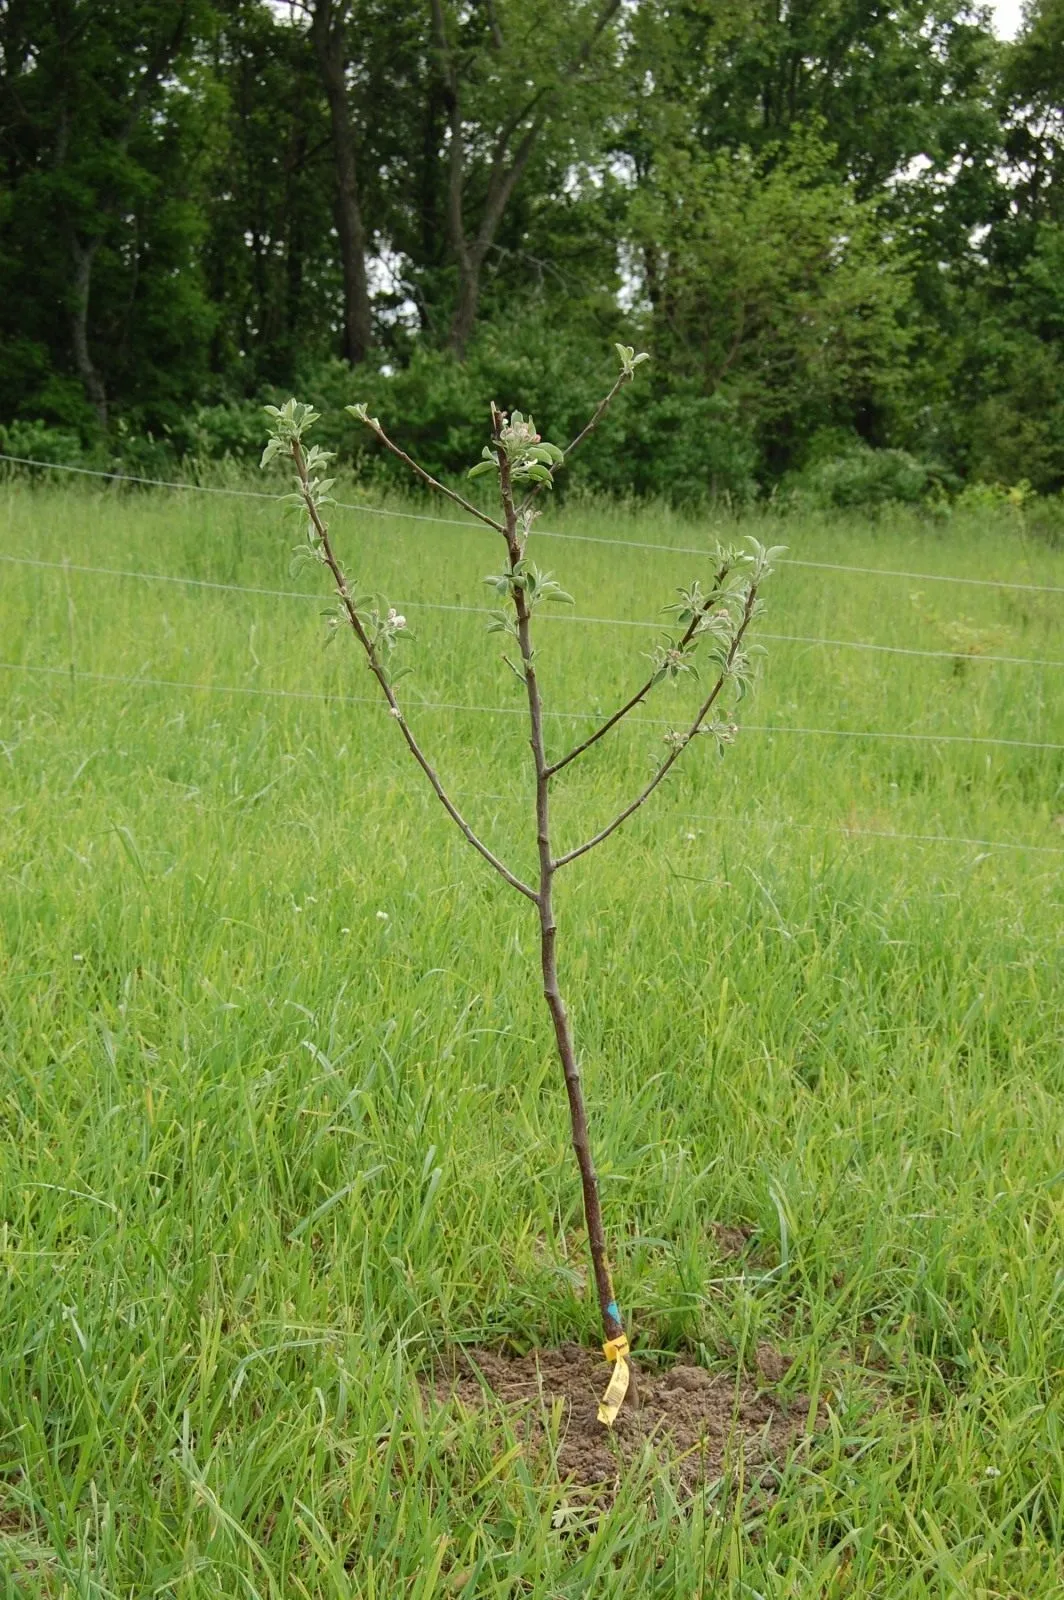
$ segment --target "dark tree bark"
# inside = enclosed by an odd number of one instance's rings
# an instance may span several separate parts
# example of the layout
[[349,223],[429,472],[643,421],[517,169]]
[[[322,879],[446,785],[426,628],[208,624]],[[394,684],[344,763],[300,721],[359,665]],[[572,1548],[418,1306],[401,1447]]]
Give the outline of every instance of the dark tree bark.
[[[442,76],[449,129],[447,188],[448,234],[458,273],[458,293],[449,336],[450,348],[462,359],[476,324],[484,262],[496,238],[512,196],[523,175],[545,125],[555,111],[561,90],[585,68],[596,41],[619,11],[622,0],[603,0],[591,34],[585,39],[554,85],[537,87],[526,102],[512,113],[496,134],[480,223],[470,235],[465,215],[466,157],[462,101],[462,74],[447,31],[443,0],[431,0],[433,36]],[[506,47],[499,23],[491,16],[491,49],[500,56]]]
[[286,230],[285,285],[285,335],[289,352],[294,350],[302,314],[305,249],[305,232],[302,217],[295,196],[297,180],[307,161],[308,143],[305,128],[297,127],[293,133],[288,163],[285,199]]
[[349,56],[349,28],[352,18],[352,0],[314,0],[311,16],[311,35],[329,108],[333,143],[336,187],[335,213],[340,247],[344,294],[343,355],[353,366],[365,360],[372,342],[372,319],[366,267],[366,236],[360,201],[355,133],[351,118],[347,80]]
[[[93,266],[100,247],[121,206],[123,197],[111,186],[98,196],[95,225],[84,229],[68,216],[64,221],[69,240],[73,269],[69,307],[71,343],[75,364],[87,397],[103,430],[109,426],[109,410],[105,381],[91,354],[89,314]],[[141,114],[182,48],[189,18],[189,0],[183,0],[177,8],[170,32],[159,39],[132,91],[121,126],[111,141],[114,149],[123,154],[128,150]],[[61,170],[67,163],[71,134],[70,120],[65,101],[60,116],[55,152],[55,170]],[[76,35],[71,35],[68,48]]]
[[93,263],[101,240],[99,235],[84,243],[75,233],[70,240],[74,267],[70,310],[71,338],[76,367],[91,405],[103,430],[107,430],[109,419],[108,404],[105,384],[91,356],[88,331],[88,317]]

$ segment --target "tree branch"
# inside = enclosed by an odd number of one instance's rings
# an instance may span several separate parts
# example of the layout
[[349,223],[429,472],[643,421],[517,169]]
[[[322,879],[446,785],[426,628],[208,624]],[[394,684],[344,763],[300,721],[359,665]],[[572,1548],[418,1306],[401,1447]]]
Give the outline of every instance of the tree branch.
[[[552,100],[557,88],[541,86],[522,109],[512,114],[499,133],[488,188],[488,198],[474,250],[482,258],[491,243],[508,201],[527,164],[544,123],[552,108]],[[621,0],[605,0],[593,28],[560,75],[561,82],[567,82],[576,76],[588,62],[595,43],[620,8]],[[517,128],[543,98],[548,101],[522,138],[508,169],[502,169],[502,160],[510,139]],[[434,13],[440,8],[440,0],[433,0]]]
[[507,169],[502,166],[501,157],[496,159],[489,177],[488,194],[480,226],[471,253],[479,266],[482,262],[491,244],[510,198],[528,163],[545,120],[545,114],[541,113],[526,131]]
[[148,95],[157,85],[173,59],[180,50],[188,20],[189,0],[183,0],[171,35],[161,42],[154,56],[150,58],[134,91],[127,121],[117,143],[123,150],[128,146],[142,107]]
[[468,841],[510,886],[538,904],[537,892],[516,876],[478,837],[451,800],[435,770],[423,752],[407,724],[387,676],[377,657],[375,646],[366,631],[332,548],[327,525],[322,517],[309,484],[304,455],[299,440],[292,440],[291,449],[300,482],[303,501],[321,545],[321,550],[352,628],[367,657],[369,666],[378,683],[408,747],[444,808]]
[[[589,421],[565,449],[563,461],[558,466],[566,464],[570,456],[596,428],[622,387],[634,377],[633,370],[622,369],[611,388],[598,405]],[[519,509],[522,515],[537,497],[545,486],[541,483],[534,485],[526,494]],[[552,468],[552,478],[557,468]]]
[[608,393],[600,402],[592,416],[584,427],[565,449],[566,462],[570,456],[596,428],[622,387],[632,380],[633,374],[630,370],[622,370]]
[[562,73],[563,79],[568,79],[576,75],[587,62],[596,41],[620,9],[621,0],[605,0],[591,33],[586,37],[577,53]]
[[489,24],[493,46],[498,53],[504,49],[504,38],[492,0],[484,0],[484,6]]
[[[550,765],[547,770],[548,777],[552,777],[589,749],[643,701],[654,686],[657,676],[652,674],[639,690],[617,711],[612,715],[590,736],[560,759]],[[676,648],[683,651],[697,633],[702,619],[712,608],[718,599],[728,568],[723,565],[715,576],[713,590],[689,624]]]
[[386,435],[378,420],[364,416],[354,408],[347,408],[361,420],[387,449],[406,465],[411,472],[430,488],[452,501],[497,532],[506,536],[503,524],[478,508],[459,494],[434,478]]
[[504,156],[513,135],[521,124],[533,114],[537,106],[550,92],[549,87],[541,85],[524,105],[514,111],[498,132],[493,149],[493,158],[492,173],[502,166]]
[[635,811],[641,807],[665,777],[691,739],[698,734],[705,719],[717,698],[728,676],[728,672],[751,619],[757,590],[756,584],[751,583],[747,596],[742,619],[729,648],[726,667],[720,674],[686,735],[678,741],[654,776],[636,798],[609,824],[593,837],[554,860],[554,869],[559,869],[582,856],[606,839],[624,823]]
[[[480,271],[514,192],[528,164],[546,122],[556,109],[559,92],[586,66],[598,39],[620,9],[621,0],[604,0],[592,28],[561,72],[555,75],[553,83],[541,85],[523,105],[504,119],[496,134],[479,226],[469,238],[464,213],[464,194],[466,162],[460,108],[460,69],[448,38],[443,0],[431,0],[432,35],[447,90],[450,130],[448,161],[448,223],[452,246],[459,269],[459,291],[451,329],[451,346],[462,359],[474,328],[479,300]],[[523,120],[533,117],[507,164],[507,151]],[[502,38],[493,31],[491,49],[496,54]]]

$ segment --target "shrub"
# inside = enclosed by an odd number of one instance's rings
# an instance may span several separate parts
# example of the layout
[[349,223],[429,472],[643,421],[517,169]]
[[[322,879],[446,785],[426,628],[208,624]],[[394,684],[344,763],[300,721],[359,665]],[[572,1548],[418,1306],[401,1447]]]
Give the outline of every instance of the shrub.
[[6,425],[0,425],[0,451],[7,454],[58,465],[71,465],[82,464],[86,458],[79,435],[75,432],[54,426],[39,420],[29,421],[16,420]]
[[844,452],[813,463],[790,481],[791,492],[802,502],[815,509],[873,511],[891,504],[920,506],[956,486],[956,479],[941,466],[923,461],[900,449],[875,449],[862,444],[856,444]]

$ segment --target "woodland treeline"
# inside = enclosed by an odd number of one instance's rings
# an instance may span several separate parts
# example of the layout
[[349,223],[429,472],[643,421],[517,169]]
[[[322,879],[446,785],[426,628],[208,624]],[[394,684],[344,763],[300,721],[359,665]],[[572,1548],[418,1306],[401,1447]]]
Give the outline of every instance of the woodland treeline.
[[0,420],[7,449],[152,462],[163,456],[250,454],[262,437],[260,401],[291,392],[332,407],[367,398],[437,471],[456,472],[479,456],[486,397],[530,408],[556,438],[583,417],[610,369],[615,338],[650,350],[653,367],[579,468],[585,483],[618,493],[750,497],[804,477],[908,499],[979,481],[1064,488],[1064,0],[1033,0],[1015,43],[995,39],[986,9],[908,0],[481,0],[0,0]]

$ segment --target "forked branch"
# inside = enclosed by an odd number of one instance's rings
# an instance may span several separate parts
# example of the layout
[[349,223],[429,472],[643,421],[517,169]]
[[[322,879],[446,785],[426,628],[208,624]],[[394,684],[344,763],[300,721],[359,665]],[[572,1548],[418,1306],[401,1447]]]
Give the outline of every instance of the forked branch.
[[686,746],[699,734],[708,715],[729,677],[743,638],[754,613],[757,591],[757,583],[751,582],[747,594],[741,621],[735,633],[724,665],[712,689],[700,708],[688,732],[675,736],[672,749],[653,777],[636,798],[615,817],[608,825],[582,844],[554,859],[554,869],[560,869],[588,852],[607,839],[637,810],[641,807],[663,780]]
[[[590,736],[548,767],[547,776],[552,777],[592,747],[645,699],[654,687],[659,675],[654,672],[627,702],[598,727]],[[678,643],[677,650],[682,653],[698,633],[704,618],[718,601],[723,583],[729,568],[724,563],[715,575],[713,589],[696,612]]]

